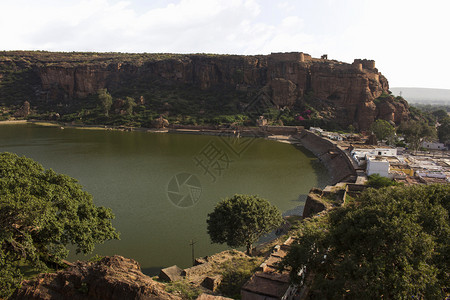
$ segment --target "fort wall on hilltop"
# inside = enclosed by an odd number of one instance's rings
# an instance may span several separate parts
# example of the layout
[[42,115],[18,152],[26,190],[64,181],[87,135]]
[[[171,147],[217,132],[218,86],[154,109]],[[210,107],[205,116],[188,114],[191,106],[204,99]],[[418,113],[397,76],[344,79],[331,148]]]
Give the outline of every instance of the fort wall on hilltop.
[[303,62],[308,61],[312,59],[311,55],[301,52],[281,52],[277,53],[271,53],[269,57],[269,59],[273,62]]

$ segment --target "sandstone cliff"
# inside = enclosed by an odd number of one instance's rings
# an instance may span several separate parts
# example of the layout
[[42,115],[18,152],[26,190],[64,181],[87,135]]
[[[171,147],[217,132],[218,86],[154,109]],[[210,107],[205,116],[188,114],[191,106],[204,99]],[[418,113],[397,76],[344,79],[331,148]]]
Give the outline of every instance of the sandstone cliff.
[[145,275],[141,272],[139,264],[133,260],[117,256],[106,257],[98,262],[79,261],[67,269],[56,273],[41,274],[34,280],[30,280],[22,282],[22,287],[17,290],[10,299],[90,299],[94,300],[129,299],[182,299],[164,291],[163,285],[154,281],[149,277]]
[[[20,52],[0,52],[0,102],[11,96],[11,90],[19,103],[28,100],[32,103],[72,102],[96,93],[98,89],[105,88],[118,95],[149,90],[154,94],[157,89],[162,86],[176,87],[180,89],[220,90],[222,94],[232,91],[241,93],[245,103],[255,106],[268,105],[277,108],[300,106],[306,103],[310,106],[324,112],[324,117],[335,121],[344,127],[350,124],[360,129],[366,129],[378,117],[397,124],[408,118],[409,110],[406,101],[388,96],[388,81],[375,67],[375,62],[368,60],[356,60],[351,64],[325,59],[317,59],[303,53],[275,53],[263,56],[211,55],[154,54],[80,53]],[[177,97],[183,100],[182,92]]]

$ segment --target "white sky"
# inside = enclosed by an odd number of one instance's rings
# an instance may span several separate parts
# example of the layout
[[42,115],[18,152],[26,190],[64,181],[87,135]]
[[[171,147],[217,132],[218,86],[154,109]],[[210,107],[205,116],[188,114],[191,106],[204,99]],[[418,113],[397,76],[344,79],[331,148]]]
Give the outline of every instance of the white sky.
[[374,59],[379,70],[388,78],[391,87],[409,87],[450,88],[450,0],[291,0],[106,0],[0,0],[0,50],[94,51],[109,52],[145,52],[247,54],[268,54],[272,52],[302,51],[317,57],[327,52],[329,58],[352,63],[354,58]]

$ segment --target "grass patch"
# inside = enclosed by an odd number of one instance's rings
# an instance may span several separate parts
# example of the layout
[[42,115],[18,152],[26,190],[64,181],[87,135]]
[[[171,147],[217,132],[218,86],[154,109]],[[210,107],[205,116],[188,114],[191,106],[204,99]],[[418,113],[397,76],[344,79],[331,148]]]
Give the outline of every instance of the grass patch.
[[250,258],[234,258],[226,262],[221,265],[223,278],[222,281],[218,287],[218,291],[224,295],[230,297],[234,299],[240,299],[240,294],[242,286],[248,281],[265,258],[259,257],[252,257]]
[[184,280],[177,281],[175,282],[167,283],[166,286],[165,290],[170,293],[177,295],[184,299],[195,299],[202,293],[201,289],[192,285],[188,280],[184,279]]

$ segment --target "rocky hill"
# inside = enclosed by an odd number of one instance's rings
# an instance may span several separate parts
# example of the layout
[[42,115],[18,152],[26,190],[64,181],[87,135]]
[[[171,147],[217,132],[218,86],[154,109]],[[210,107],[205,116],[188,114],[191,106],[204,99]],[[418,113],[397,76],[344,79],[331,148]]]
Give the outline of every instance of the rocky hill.
[[194,54],[148,54],[27,52],[17,51],[13,52],[0,52],[0,105],[18,105],[28,100],[33,108],[64,113],[62,107],[82,106],[90,102],[99,89],[106,88],[115,97],[130,96],[140,100],[142,105],[158,114],[205,114],[204,110],[221,111],[228,113],[242,113],[252,108],[259,112],[269,109],[312,110],[317,112],[317,118],[335,122],[344,128],[350,125],[364,130],[378,117],[397,124],[408,118],[409,110],[408,104],[403,99],[389,95],[388,81],[375,67],[375,61],[357,59],[351,64],[333,60],[312,58],[309,54],[298,52],[251,56]]

